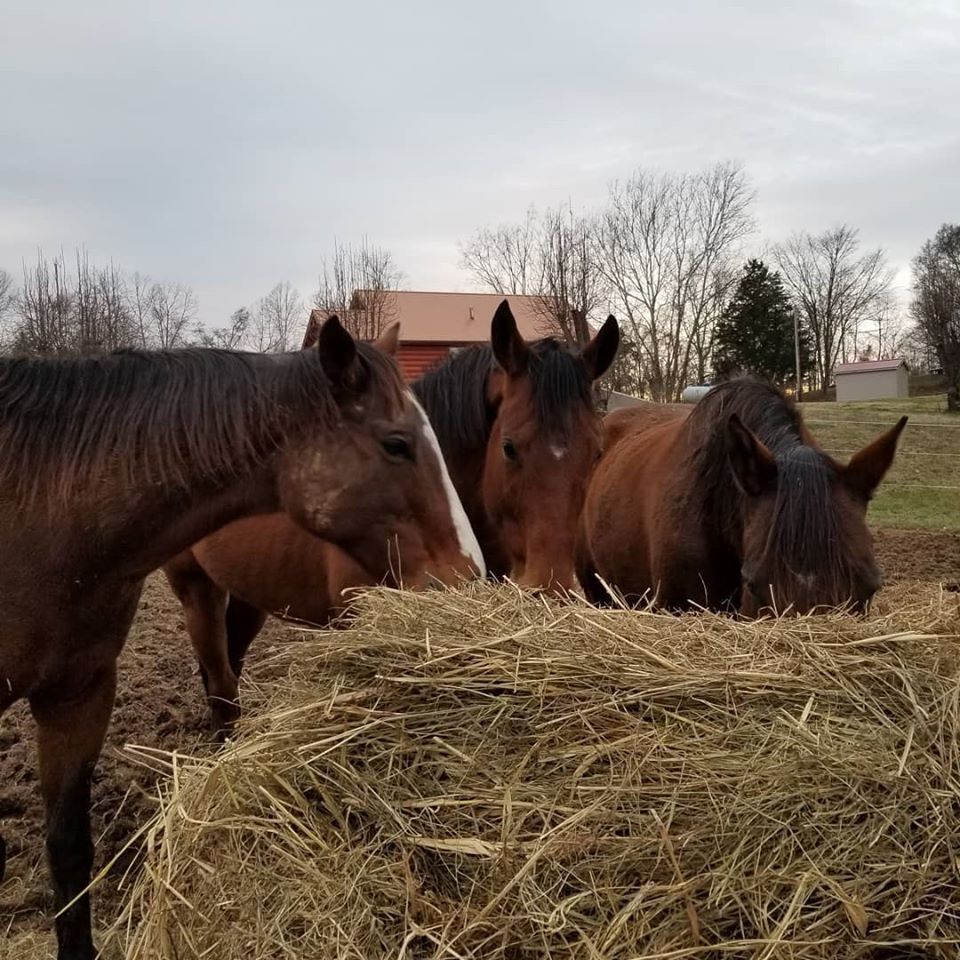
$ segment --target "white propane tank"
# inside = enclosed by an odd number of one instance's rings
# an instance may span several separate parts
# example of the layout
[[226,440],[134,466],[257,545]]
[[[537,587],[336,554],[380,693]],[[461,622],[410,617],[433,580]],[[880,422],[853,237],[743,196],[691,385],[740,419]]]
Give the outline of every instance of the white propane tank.
[[683,403],[694,404],[698,402],[712,389],[712,385],[689,385],[682,391],[681,399]]

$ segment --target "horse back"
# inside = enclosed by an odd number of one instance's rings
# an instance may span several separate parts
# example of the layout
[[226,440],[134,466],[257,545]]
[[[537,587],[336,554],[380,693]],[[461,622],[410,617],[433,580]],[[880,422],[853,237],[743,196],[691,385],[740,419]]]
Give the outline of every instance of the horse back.
[[590,484],[580,529],[579,569],[594,574],[613,587],[631,603],[647,598],[662,607],[680,608],[709,599],[702,577],[706,571],[701,559],[712,552],[695,508],[697,479],[690,471],[690,435],[686,427],[689,410],[681,407],[651,404],[616,411],[604,420],[605,452]]
[[684,421],[689,414],[690,409],[677,405],[643,401],[634,406],[619,409],[607,415],[603,420],[604,450],[608,451],[623,439],[643,433],[653,427],[663,424],[671,424],[676,425]]

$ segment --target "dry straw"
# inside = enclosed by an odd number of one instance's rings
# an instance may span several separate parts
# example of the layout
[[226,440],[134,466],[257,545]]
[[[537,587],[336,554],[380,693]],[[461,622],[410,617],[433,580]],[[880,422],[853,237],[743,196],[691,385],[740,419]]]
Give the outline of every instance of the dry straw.
[[[349,630],[309,634],[277,651],[270,670],[281,680],[244,691],[250,714],[233,741],[214,758],[167,758],[171,773],[158,817],[147,832],[146,860],[111,936],[112,948],[132,958],[272,958],[553,960],[643,958],[755,958],[956,957],[960,951],[960,757],[957,746],[960,693],[956,596],[905,587],[868,621],[837,615],[755,623],[708,615],[666,616],[543,602],[480,585],[462,592],[370,593]],[[877,944],[917,945],[921,952],[885,952]]]

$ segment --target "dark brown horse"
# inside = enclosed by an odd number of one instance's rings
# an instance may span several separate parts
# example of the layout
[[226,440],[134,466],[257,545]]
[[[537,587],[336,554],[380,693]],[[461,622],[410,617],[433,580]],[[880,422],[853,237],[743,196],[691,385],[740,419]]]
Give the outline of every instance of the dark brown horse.
[[[592,382],[612,363],[618,344],[618,328],[612,316],[579,354],[550,339],[527,345],[520,336],[506,300],[492,318],[490,346],[470,347],[456,354],[413,386],[433,425],[455,485],[479,540],[489,570],[493,576],[509,575],[522,585],[566,589],[572,585],[574,536],[588,478],[600,453],[600,432],[591,397]],[[377,583],[378,572],[364,569],[332,545],[303,533],[280,515],[242,519],[218,531],[174,559],[164,570],[185,609],[187,628],[196,651],[216,726],[222,730],[237,716],[237,682],[247,648],[261,628],[268,612],[322,625],[344,608],[343,590]],[[413,567],[403,572],[405,585],[416,586],[424,580]]]
[[240,515],[285,509],[296,522],[334,542],[365,568],[383,576],[404,560],[406,544],[426,544],[439,566],[449,566],[452,575],[468,573],[470,562],[456,529],[464,520],[459,504],[451,502],[419,409],[408,400],[395,363],[379,350],[355,343],[334,317],[324,326],[316,349],[274,357],[202,350],[119,354],[85,360],[0,359],[0,714],[14,701],[27,697],[37,725],[41,788],[47,812],[47,846],[59,914],[56,921],[59,960],[90,960],[94,956],[87,894],[93,854],[89,820],[90,781],[112,710],[117,659],[135,612],[145,576],[179,552]]
[[589,487],[577,550],[578,575],[590,601],[604,603],[610,600],[604,582],[631,603],[647,599],[668,610],[699,606],[715,610],[736,609],[751,617],[761,612],[808,612],[818,607],[865,606],[880,584],[866,519],[867,503],[891,464],[906,417],[842,466],[822,451],[806,429],[796,408],[773,385],[749,379],[717,385],[688,415],[681,410],[669,417],[642,407],[618,411],[605,419],[606,451]]

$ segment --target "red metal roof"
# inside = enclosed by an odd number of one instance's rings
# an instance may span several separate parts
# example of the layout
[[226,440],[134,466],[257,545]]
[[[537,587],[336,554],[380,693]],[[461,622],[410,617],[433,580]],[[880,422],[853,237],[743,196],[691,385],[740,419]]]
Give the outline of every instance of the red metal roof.
[[908,367],[905,359],[900,358],[882,360],[862,361],[836,365],[834,369],[834,375],[841,375],[870,372],[895,370],[902,366]]
[[[389,294],[389,302],[384,305],[383,316],[386,323],[400,322],[400,342],[407,343],[462,345],[489,341],[491,320],[496,309],[503,299],[507,299],[515,317],[520,335],[527,340],[535,340],[552,332],[540,297],[509,294],[394,291]],[[319,324],[326,316],[326,311],[314,310],[311,314],[311,323]]]

